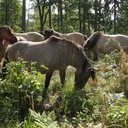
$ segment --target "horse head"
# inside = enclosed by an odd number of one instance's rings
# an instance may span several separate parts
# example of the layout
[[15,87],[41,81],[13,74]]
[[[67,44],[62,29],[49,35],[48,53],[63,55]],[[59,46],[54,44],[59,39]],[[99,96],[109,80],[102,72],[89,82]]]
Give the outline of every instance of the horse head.
[[2,26],[1,28],[0,26],[0,30],[1,42],[2,44],[3,39],[12,44],[13,44],[18,41],[16,37],[13,33],[12,29],[10,27],[6,26]]
[[88,62],[88,60],[85,60],[84,62],[81,70],[76,70],[75,77],[75,89],[82,89],[85,85],[89,79],[91,77],[93,81],[93,83],[96,83],[97,82],[96,73],[95,69],[91,67],[91,66]]
[[49,38],[49,37],[53,35],[53,30],[52,29],[48,29],[43,31],[43,35],[45,39],[45,40]]

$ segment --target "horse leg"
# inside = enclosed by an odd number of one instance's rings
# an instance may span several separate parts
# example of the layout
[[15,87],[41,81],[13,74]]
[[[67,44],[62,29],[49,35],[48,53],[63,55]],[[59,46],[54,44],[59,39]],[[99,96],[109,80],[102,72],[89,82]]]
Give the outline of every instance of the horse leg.
[[65,83],[66,70],[66,68],[62,68],[64,69],[59,70],[60,80],[62,85],[66,84]]
[[1,76],[2,80],[4,80],[6,76],[6,63],[8,63],[4,60],[2,68],[2,72]]
[[50,83],[51,77],[52,77],[53,71],[49,71],[46,73],[45,80],[45,86],[42,93],[42,98],[45,99],[47,94],[47,90]]
[[93,50],[93,52],[94,56],[93,61],[98,61],[98,51],[97,50]]
[[6,64],[9,63],[8,56],[7,58],[7,53],[6,53],[3,63],[2,67],[2,71],[1,76],[2,80],[4,80],[7,74],[6,73],[7,67],[6,69]]

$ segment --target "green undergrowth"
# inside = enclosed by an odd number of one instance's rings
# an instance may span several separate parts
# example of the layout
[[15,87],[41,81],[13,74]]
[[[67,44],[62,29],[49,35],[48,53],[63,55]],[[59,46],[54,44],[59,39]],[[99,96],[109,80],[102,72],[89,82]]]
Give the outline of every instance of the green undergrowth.
[[96,70],[97,74],[97,83],[93,84],[91,78],[86,85],[82,90],[74,90],[74,75],[75,69],[69,66],[66,73],[66,82],[65,86],[60,85],[60,79],[57,71],[55,71],[48,89],[48,96],[45,101],[44,106],[42,106],[42,99],[41,101],[42,90],[44,86],[45,75],[43,75],[35,70],[35,63],[32,63],[30,67],[26,69],[26,63],[22,59],[17,62],[12,62],[7,65],[7,75],[5,80],[0,79],[0,127],[3,128],[65,128],[84,128],[89,127],[100,126],[104,128],[108,127],[113,128],[117,127],[122,128],[128,128],[128,102],[127,95],[128,89],[127,85],[128,81],[128,74],[126,65],[128,57],[122,53],[115,52],[112,54],[106,55],[101,59],[97,62],[93,62],[93,65]]

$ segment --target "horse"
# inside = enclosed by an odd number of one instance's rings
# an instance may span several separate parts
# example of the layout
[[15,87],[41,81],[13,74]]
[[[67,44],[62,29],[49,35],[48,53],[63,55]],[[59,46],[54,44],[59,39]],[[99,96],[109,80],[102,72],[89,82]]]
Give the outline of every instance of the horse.
[[16,37],[13,33],[12,29],[8,26],[6,25],[4,25],[0,27],[0,62],[1,62],[5,54],[7,47],[9,44],[13,44],[18,41]]
[[[39,34],[41,33],[35,32],[20,33],[14,33],[11,28],[7,26],[4,26],[0,28],[0,36],[1,34],[0,41],[0,62],[1,62],[5,54],[6,50],[8,46],[17,42],[18,41],[23,41],[28,40],[36,42],[37,40],[37,42],[39,41],[43,41],[44,39],[43,35]],[[11,34],[11,38],[10,38],[8,34]]]
[[14,33],[15,35],[19,40],[19,41],[26,40],[35,42],[39,42],[44,40],[44,36],[41,34],[37,32],[28,32],[24,33]]
[[[60,75],[61,84],[64,84],[65,78],[65,73],[66,69],[69,65],[75,68],[76,69],[75,76],[75,84],[74,88],[77,89],[82,89],[85,85],[90,77],[91,77],[94,82],[96,82],[96,74],[95,70],[92,66],[81,46],[81,47],[70,41],[65,39],[54,36],[51,36],[51,37],[44,41],[36,43],[29,41],[20,41],[14,44],[10,47],[8,49],[6,53],[6,54],[2,69],[2,77],[4,80],[6,76],[5,72],[6,68],[6,64],[13,60],[13,61],[17,61],[18,60],[18,56],[22,58],[27,62],[27,65],[30,65],[31,62],[36,62],[36,66],[35,67],[37,70],[38,71],[45,75],[45,85],[42,93],[42,97],[45,98],[46,93],[47,95],[47,90],[50,83],[51,78],[54,71],[57,70],[59,71]],[[43,68],[46,67],[48,68]]]
[[8,26],[6,25],[4,25],[0,27],[0,64],[5,54],[6,50],[8,46],[17,42],[18,41],[23,41],[28,40],[36,42],[41,41],[45,40],[44,39],[43,35],[37,32],[33,32],[21,33],[14,33],[12,29]]
[[87,54],[89,54],[93,52],[94,56],[93,60],[96,61],[98,60],[98,57],[99,53],[108,54],[109,54],[115,50],[118,49],[116,50],[120,50],[122,48],[128,55],[128,36],[126,35],[118,34],[112,35],[104,34],[103,32],[97,31],[95,32],[87,39],[83,45],[84,49]]
[[74,41],[74,42],[79,44],[82,45],[83,45],[83,44],[87,38],[87,36],[82,34],[82,33],[77,32],[67,33],[68,34],[63,33],[63,34],[56,31],[52,29],[48,29],[46,30],[45,30],[42,32],[44,36],[44,39],[46,39],[50,37],[52,35],[54,35],[58,37],[65,38],[69,40]]

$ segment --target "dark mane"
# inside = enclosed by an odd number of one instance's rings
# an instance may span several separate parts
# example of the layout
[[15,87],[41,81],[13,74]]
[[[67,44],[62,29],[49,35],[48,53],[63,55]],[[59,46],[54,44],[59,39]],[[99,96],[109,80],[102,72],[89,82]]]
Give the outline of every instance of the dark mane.
[[45,34],[49,34],[53,35],[53,30],[51,29],[47,29],[42,32]]
[[96,32],[94,32],[86,41],[83,46],[86,51],[92,51],[97,44],[98,40],[99,40],[103,33],[98,31]]
[[46,39],[53,35],[58,36],[56,37],[60,37],[60,33],[59,33],[56,31],[52,29],[47,29],[43,31],[43,34],[45,38]]

